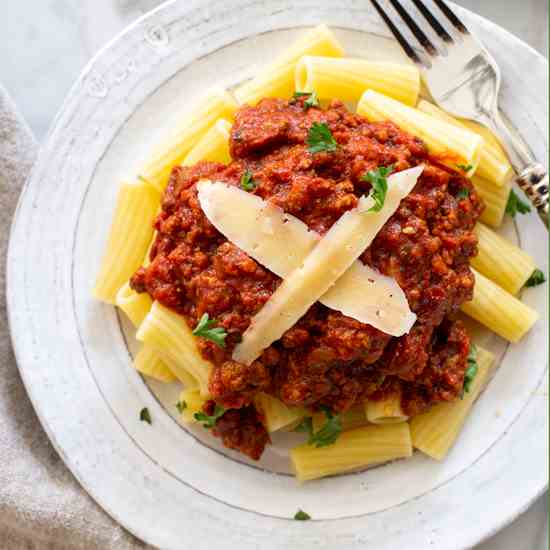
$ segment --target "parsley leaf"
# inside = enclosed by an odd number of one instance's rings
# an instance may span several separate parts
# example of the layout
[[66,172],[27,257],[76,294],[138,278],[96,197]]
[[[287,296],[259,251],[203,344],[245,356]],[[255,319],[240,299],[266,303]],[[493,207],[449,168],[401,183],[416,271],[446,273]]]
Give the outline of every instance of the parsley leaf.
[[147,410],[149,409],[145,407],[141,409],[139,418],[141,419],[139,420],[149,423],[147,424],[152,424],[152,422],[149,410]]
[[315,107],[319,107],[319,99],[316,92],[312,91],[308,99],[304,101],[304,110],[307,110],[306,111],[310,108]]
[[242,175],[240,181],[240,187],[244,190],[248,192],[252,191],[256,188],[256,184],[253,179],[253,174],[247,169]]
[[186,401],[182,400],[181,400],[176,403],[176,407],[179,413],[181,414],[187,408],[187,404]]
[[456,199],[460,200],[468,198],[470,194],[470,190],[466,188],[463,188],[459,190],[456,196]]
[[309,153],[316,153],[325,151],[328,152],[334,152],[337,148],[337,144],[328,126],[325,122],[314,122],[310,128],[307,139],[308,149]]
[[376,204],[367,211],[379,212],[382,208],[384,204],[386,195],[388,188],[387,178],[394,170],[394,164],[387,167],[380,167],[375,170],[367,172],[367,174],[363,175],[361,180],[370,182],[372,186],[371,195]]
[[310,520],[311,518],[311,516],[305,512],[300,509],[299,509],[294,516],[294,519],[300,521]]
[[289,101],[290,106],[291,105],[294,105],[297,101],[297,99],[303,97],[311,95],[309,92],[301,92],[295,91],[292,97]]
[[539,269],[535,269],[530,277],[527,281],[524,286],[527,287],[532,287],[537,286],[544,283],[546,281],[544,273],[540,270]]
[[332,411],[327,407],[321,407],[327,419],[327,421],[323,427],[315,433],[311,433],[308,442],[309,445],[314,445],[318,448],[328,446],[335,443],[342,431],[342,424],[338,415],[334,415]]
[[320,107],[319,99],[316,92],[312,91],[313,92],[294,92],[293,96],[289,102],[290,106],[296,103],[298,98],[304,97],[308,97],[303,104],[304,111],[306,111],[310,108],[315,107]]
[[469,353],[467,359],[467,367],[465,371],[464,377],[464,381],[463,390],[461,398],[464,396],[464,392],[470,392],[471,386],[476,376],[478,371],[477,356],[477,349],[474,344],[470,344],[470,348]]
[[512,190],[509,196],[506,207],[505,212],[514,218],[518,212],[521,214],[525,214],[531,211],[531,209],[529,205],[521,200],[516,193]]
[[203,427],[206,429],[210,429],[214,427],[217,421],[225,412],[225,408],[217,404],[215,404],[214,414],[210,416],[203,412],[198,412],[194,414],[194,418],[199,422],[203,422]]
[[208,313],[204,313],[196,327],[192,332],[195,336],[200,336],[210,340],[223,349],[225,346],[225,339],[227,334],[222,327],[214,327],[217,321],[214,319],[209,319]]
[[469,164],[466,165],[462,164],[457,164],[456,167],[463,171],[467,173],[468,172],[473,168],[473,165]]

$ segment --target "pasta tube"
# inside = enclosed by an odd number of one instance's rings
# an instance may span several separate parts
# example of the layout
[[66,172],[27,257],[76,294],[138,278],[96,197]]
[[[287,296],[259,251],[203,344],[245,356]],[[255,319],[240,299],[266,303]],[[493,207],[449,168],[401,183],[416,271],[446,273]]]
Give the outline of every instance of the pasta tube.
[[283,52],[269,65],[251,80],[238,87],[234,94],[240,104],[246,104],[254,105],[261,99],[265,97],[274,97],[289,98],[294,93],[295,79],[295,67],[298,59],[305,55],[315,55],[331,57],[341,57],[345,54],[343,49],[326,25],[320,25],[309,31]]
[[203,406],[206,401],[205,397],[202,397],[198,389],[185,389],[180,396],[180,407],[182,420],[187,423],[192,423],[197,422],[194,416],[195,413],[201,412]]
[[483,349],[477,347],[477,359],[478,371],[471,384],[469,392],[465,392],[463,398],[454,402],[440,403],[434,406],[426,412],[412,418],[410,425],[413,446],[434,459],[440,460],[444,458],[455,441],[475,401],[488,380],[494,360],[493,354]]
[[213,88],[188,110],[169,138],[159,146],[151,161],[141,169],[140,176],[156,187],[159,192],[163,191],[168,181],[169,176],[173,167],[181,163],[185,156],[218,118],[222,118],[232,121],[236,110],[238,106],[232,96],[227,91],[217,88]]
[[277,398],[262,392],[258,394],[254,397],[254,404],[257,410],[263,415],[266,428],[269,432],[273,432],[290,425],[302,419],[307,414],[306,410],[300,407],[290,407]]
[[416,105],[420,88],[420,74],[416,66],[403,64],[378,62],[372,62],[362,59],[327,57],[305,56],[297,62],[295,74],[295,86],[297,91],[304,92],[316,92],[319,97],[329,99],[336,98],[346,101],[357,102],[366,89],[372,89],[412,106]]
[[305,444],[291,450],[290,456],[299,481],[304,481],[341,473],[399,458],[412,456],[412,446],[409,427],[407,422],[397,424],[381,425],[372,425],[344,432],[339,437],[333,445],[319,448]]
[[478,175],[474,175],[471,180],[476,191],[484,202],[485,208],[480,218],[482,222],[495,228],[500,226],[504,215],[511,187],[508,182],[500,186],[490,181],[480,177]]
[[161,352],[171,360],[170,368],[178,378],[185,384],[186,376],[182,371],[188,371],[198,382],[202,396],[208,396],[208,382],[211,364],[202,358],[196,344],[195,338],[183,317],[154,301],[150,311],[137,331],[136,339]]
[[135,327],[138,327],[143,321],[150,310],[152,305],[152,301],[148,293],[138,293],[131,289],[129,284],[127,281],[117,293],[115,299],[116,304],[128,317]]
[[474,229],[478,239],[478,255],[471,259],[471,264],[475,269],[512,294],[517,294],[536,268],[536,264],[530,255],[479,222]]
[[401,393],[399,392],[388,395],[385,399],[376,401],[374,400],[370,400],[365,403],[365,408],[366,416],[369,422],[375,424],[393,424],[407,421],[408,417],[401,408]]
[[209,161],[227,164],[231,161],[229,149],[229,143],[231,127],[231,123],[224,119],[219,119],[214,124],[195,145],[187,155],[182,163],[183,166],[190,166],[195,164],[200,161]]
[[143,374],[156,379],[162,382],[172,382],[177,379],[172,372],[165,364],[162,360],[160,355],[153,349],[147,346],[143,346],[134,359],[134,368]]
[[179,381],[184,385],[185,389],[199,389],[199,384],[196,378],[187,370],[180,367],[178,361],[174,359],[172,355],[157,351],[157,353],[160,357],[163,362],[170,370]]
[[461,307],[465,313],[508,341],[515,343],[519,341],[531,328],[538,318],[538,313],[507,292],[480,273],[472,268],[475,278],[474,294],[472,301],[463,303]]
[[93,293],[96,298],[106,303],[115,304],[117,292],[129,279],[141,264],[152,238],[153,232],[152,222],[158,208],[160,200],[159,192],[147,183],[141,182],[132,184],[124,183],[120,188],[106,251],[104,255]]
[[357,113],[372,121],[390,120],[404,130],[422,139],[432,154],[439,156],[442,162],[455,170],[459,170],[458,165],[472,166],[467,175],[473,175],[478,165],[484,141],[480,136],[469,131],[444,122],[373,90],[367,90],[361,98],[357,107]]
[[[368,425],[368,422],[365,413],[365,408],[362,404],[358,406],[355,406],[347,411],[338,415],[343,430],[347,431]],[[314,433],[319,431],[325,425],[327,418],[324,412],[316,412],[312,418],[312,427]]]
[[466,129],[479,135],[485,140],[481,151],[479,163],[476,173],[479,176],[501,186],[509,182],[513,173],[512,167],[490,130],[470,121],[467,122],[458,120],[432,104],[422,99],[417,106],[419,110],[457,127]]

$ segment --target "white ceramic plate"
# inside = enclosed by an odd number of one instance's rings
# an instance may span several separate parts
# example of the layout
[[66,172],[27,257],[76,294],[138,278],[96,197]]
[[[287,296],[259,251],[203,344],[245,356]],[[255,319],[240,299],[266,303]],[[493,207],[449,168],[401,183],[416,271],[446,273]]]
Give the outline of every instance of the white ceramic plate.
[[[540,310],[541,320],[522,343],[509,349],[495,336],[481,335],[503,359],[500,370],[476,406],[454,450],[439,464],[420,455],[359,474],[345,475],[300,486],[290,475],[281,445],[268,451],[259,466],[221,448],[201,430],[189,431],[178,425],[175,412],[178,390],[142,379],[131,367],[132,333],[112,308],[93,301],[90,296],[121,178],[134,173],[152,144],[189,101],[211,83],[233,85],[253,74],[255,69],[307,27],[324,21],[332,27],[350,54],[377,59],[401,59],[401,53],[366,1],[283,1],[235,0],[168,3],[135,24],[110,44],[92,61],[72,90],[55,123],[21,199],[12,231],[8,265],[8,298],[12,336],[22,376],[43,425],[68,467],[103,508],[141,539],[163,548],[274,549],[369,547],[379,549],[466,548],[483,539],[515,517],[545,488],[547,481],[547,385],[546,381],[547,285],[526,291],[524,301]],[[541,160],[547,155],[547,62],[524,44],[492,24],[459,9],[470,28],[478,31],[501,65],[503,76],[502,107]],[[534,215],[504,229],[547,269],[547,233]],[[311,514],[313,522],[297,522],[290,519],[299,507]],[[152,413],[153,426],[139,421],[139,410],[146,405]]]

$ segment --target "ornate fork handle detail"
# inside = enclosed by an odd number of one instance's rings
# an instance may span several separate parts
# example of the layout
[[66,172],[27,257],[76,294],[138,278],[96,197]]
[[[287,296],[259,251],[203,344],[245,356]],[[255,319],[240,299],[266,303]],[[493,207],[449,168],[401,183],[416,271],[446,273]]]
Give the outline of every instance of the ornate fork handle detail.
[[544,224],[548,227],[549,219],[549,181],[548,174],[543,165],[537,162],[533,156],[513,134],[506,125],[498,113],[488,119],[484,117],[479,121],[484,123],[493,130],[495,134],[499,137],[513,167],[518,175],[516,179],[516,183],[525,193],[534,207],[536,208],[539,215]]
[[540,217],[547,227],[549,219],[549,180],[547,172],[540,163],[533,163],[523,170],[517,178],[516,181],[521,189],[525,192],[531,202],[536,208]]

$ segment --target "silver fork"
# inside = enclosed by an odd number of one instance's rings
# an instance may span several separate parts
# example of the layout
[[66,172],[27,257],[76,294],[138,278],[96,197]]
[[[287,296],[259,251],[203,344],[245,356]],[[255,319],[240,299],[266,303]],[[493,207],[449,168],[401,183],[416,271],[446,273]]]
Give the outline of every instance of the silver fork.
[[476,121],[490,128],[500,140],[514,169],[518,175],[516,181],[537,210],[544,224],[548,227],[549,200],[548,175],[542,164],[538,163],[532,154],[510,131],[500,116],[498,108],[498,97],[501,80],[500,70],[492,56],[470,32],[443,0],[433,0],[439,9],[460,34],[461,41],[455,41],[422,0],[412,0],[412,2],[444,43],[445,55],[442,50],[436,47],[398,0],[389,0],[392,5],[427,53],[428,60],[421,58],[384,11],[377,0],[370,1],[411,60],[421,67],[424,79],[434,100],[442,109],[455,116]]

